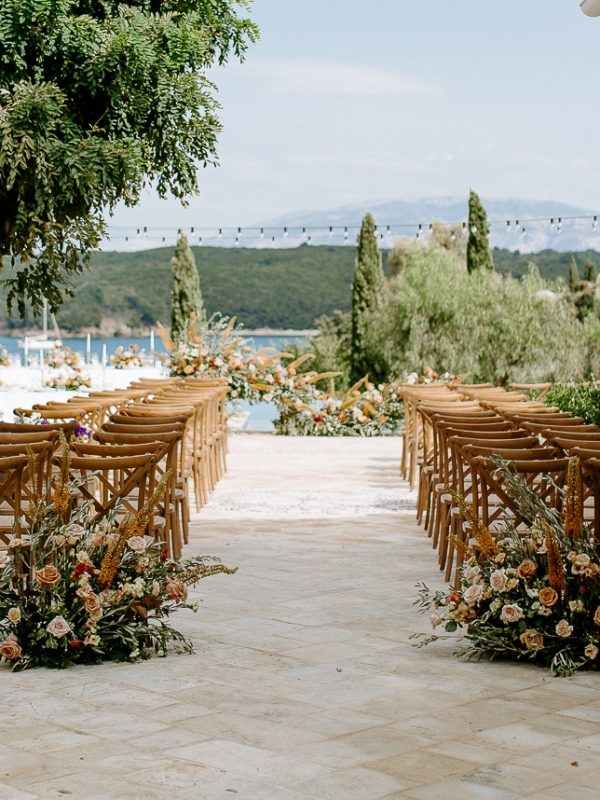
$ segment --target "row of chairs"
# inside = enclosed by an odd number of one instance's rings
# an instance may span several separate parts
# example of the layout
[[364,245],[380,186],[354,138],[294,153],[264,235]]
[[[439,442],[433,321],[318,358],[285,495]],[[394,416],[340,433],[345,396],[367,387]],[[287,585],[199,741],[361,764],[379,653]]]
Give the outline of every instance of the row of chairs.
[[[469,536],[470,523],[459,497],[472,507],[478,518],[493,532],[500,529],[503,515],[508,512],[517,528],[525,529],[529,523],[518,504],[514,501],[494,459],[498,455],[511,463],[511,467],[547,505],[560,510],[562,498],[560,487],[564,486],[570,456],[577,455],[581,459],[587,481],[584,513],[587,521],[600,531],[600,432],[594,425],[586,425],[583,420],[537,401],[530,401],[520,390],[505,391],[496,387],[471,385],[444,391],[439,388],[411,387],[409,391],[411,409],[417,421],[413,428],[419,436],[419,467],[417,519],[426,529],[438,554],[440,566],[447,580],[458,579],[464,543]],[[408,460],[404,469],[412,468]]]
[[[94,520],[100,519],[112,511],[120,515],[139,510],[153,493],[158,481],[166,475],[164,497],[148,524],[148,533],[164,541],[169,554],[177,559],[189,537],[191,482],[197,509],[201,508],[226,469],[227,432],[225,404],[228,390],[223,380],[158,379],[138,382],[123,390],[94,393],[84,397],[73,397],[68,403],[51,403],[17,411],[25,418],[43,417],[42,423],[6,423],[0,427],[0,458],[13,459],[0,464],[0,518],[0,537],[6,544],[15,531],[19,536],[26,531],[31,522],[28,510],[34,508],[36,498],[49,495],[62,461],[62,454],[58,450],[60,429],[69,441],[71,477],[81,484],[76,502],[91,500]],[[90,441],[82,442],[73,437],[84,426],[91,432]],[[35,453],[35,466],[28,454]],[[7,443],[3,451],[3,435]]]

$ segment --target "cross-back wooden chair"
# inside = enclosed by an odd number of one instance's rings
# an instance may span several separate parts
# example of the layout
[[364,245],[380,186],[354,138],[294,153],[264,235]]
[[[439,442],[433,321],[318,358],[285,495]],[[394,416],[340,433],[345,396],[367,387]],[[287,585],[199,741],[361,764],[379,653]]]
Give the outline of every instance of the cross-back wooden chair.
[[[103,457],[87,455],[71,455],[69,466],[71,478],[79,483],[78,498],[80,502],[92,501],[91,523],[95,523],[106,517],[109,512],[115,511],[118,518],[141,511],[145,504],[152,496],[156,483],[156,460],[154,456],[147,454],[142,455]],[[157,539],[162,539],[164,521],[158,515],[149,514],[148,534]],[[54,462],[58,467],[62,464],[62,456],[54,456]]]
[[0,549],[6,549],[14,536],[21,537],[23,532],[22,497],[23,493],[22,486],[24,473],[28,465],[28,457],[23,455],[15,456],[0,456]]

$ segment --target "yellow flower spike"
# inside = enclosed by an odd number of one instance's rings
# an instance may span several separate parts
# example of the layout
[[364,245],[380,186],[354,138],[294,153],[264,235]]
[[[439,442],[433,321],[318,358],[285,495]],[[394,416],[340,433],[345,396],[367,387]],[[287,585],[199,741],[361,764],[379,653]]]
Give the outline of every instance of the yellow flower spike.
[[567,475],[567,482],[564,502],[563,525],[565,534],[576,540],[580,539],[583,522],[583,504],[582,481],[582,474],[580,461],[578,457],[573,457],[569,459]]
[[165,327],[161,322],[157,322],[157,329],[159,337],[168,352],[171,353],[175,352],[176,348],[174,343]]
[[543,526],[547,553],[546,553],[548,569],[548,577],[550,586],[557,591],[562,591],[566,588],[565,569],[559,546],[554,532],[548,523],[544,521]]
[[[297,358],[286,366],[287,369],[296,369],[305,363],[315,358],[314,354],[307,353]],[[287,353],[282,355],[288,355]]]
[[305,383],[309,384],[313,384],[321,380],[323,380],[338,377],[343,374],[340,372],[335,372],[330,372],[318,373],[312,373],[307,377],[305,379]]
[[228,324],[221,335],[221,339],[224,340],[228,339],[232,332],[236,323],[237,317],[233,316],[235,317],[231,317]]

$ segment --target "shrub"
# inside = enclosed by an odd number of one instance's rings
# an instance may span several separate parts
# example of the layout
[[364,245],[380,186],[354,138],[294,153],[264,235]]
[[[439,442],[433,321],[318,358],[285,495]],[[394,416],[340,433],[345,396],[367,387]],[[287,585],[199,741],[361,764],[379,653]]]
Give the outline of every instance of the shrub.
[[380,363],[382,372],[389,377],[401,377],[404,373],[428,366],[437,370],[468,375],[471,381],[489,381],[500,384],[516,381],[566,380],[583,374],[587,361],[586,344],[590,335],[578,321],[573,308],[560,284],[551,289],[532,264],[526,276],[519,280],[482,269],[469,275],[456,255],[437,247],[417,249],[406,258],[403,273],[389,282],[383,307],[372,314],[365,344],[371,363]]

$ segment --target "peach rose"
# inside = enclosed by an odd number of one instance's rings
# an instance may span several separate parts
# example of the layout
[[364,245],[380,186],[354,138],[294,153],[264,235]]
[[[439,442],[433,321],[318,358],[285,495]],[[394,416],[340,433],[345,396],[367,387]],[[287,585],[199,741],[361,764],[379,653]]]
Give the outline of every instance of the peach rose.
[[598,626],[600,626],[600,606],[598,606],[594,614],[594,623]]
[[517,622],[523,618],[523,610],[516,604],[510,604],[502,606],[501,614],[501,618],[504,623],[508,624]]
[[71,629],[67,621],[61,616],[55,616],[46,627],[47,631],[56,638],[63,638],[66,634],[71,632]]
[[103,607],[102,600],[95,593],[90,593],[83,601],[85,610],[89,617],[94,621],[98,621],[102,616],[102,611]]
[[544,647],[544,640],[543,635],[534,629],[527,629],[519,637],[521,642],[526,648],[528,650],[538,650]]
[[9,621],[13,624],[17,624],[21,619],[22,614],[20,607],[11,607],[7,613],[7,617]]
[[22,649],[15,636],[11,634],[4,639],[0,645],[0,657],[3,657],[7,660],[14,660],[18,658],[22,655]]
[[177,581],[169,580],[166,585],[166,592],[169,598],[180,602],[187,600],[187,586],[181,581]]
[[538,599],[542,606],[551,607],[557,603],[558,599],[558,593],[551,587],[545,587],[539,591]]
[[529,559],[525,559],[519,566],[517,569],[517,574],[519,578],[524,579],[528,579],[534,577],[537,571],[537,564],[533,561]]
[[36,572],[36,582],[41,586],[45,588],[54,588],[61,580],[61,575],[58,569],[52,565],[47,565]]
[[573,632],[573,626],[569,624],[566,619],[562,619],[556,624],[555,631],[558,636],[565,638],[570,636]]
[[599,652],[598,647],[593,644],[588,644],[584,650],[584,655],[590,660],[595,660],[597,657]]

